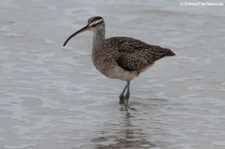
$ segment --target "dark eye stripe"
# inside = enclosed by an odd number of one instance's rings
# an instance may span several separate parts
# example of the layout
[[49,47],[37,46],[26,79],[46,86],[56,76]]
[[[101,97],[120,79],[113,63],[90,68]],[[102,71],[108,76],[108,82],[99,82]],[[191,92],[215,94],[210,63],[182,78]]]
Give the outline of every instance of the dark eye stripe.
[[94,26],[92,27],[98,26],[104,23],[103,21],[93,24],[88,25],[90,26]]
[[96,26],[97,26],[101,24],[101,22],[98,23],[93,25]]

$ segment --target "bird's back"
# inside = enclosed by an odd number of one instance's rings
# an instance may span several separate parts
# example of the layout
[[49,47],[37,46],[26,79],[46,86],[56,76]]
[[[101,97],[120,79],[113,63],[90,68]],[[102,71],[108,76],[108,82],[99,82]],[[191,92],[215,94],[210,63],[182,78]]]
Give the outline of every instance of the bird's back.
[[110,54],[111,52],[114,54],[116,63],[122,68],[128,71],[137,71],[139,74],[156,61],[166,56],[173,56],[176,54],[169,49],[160,47],[161,46],[150,45],[146,43],[136,39],[128,37],[113,37],[111,38],[106,39],[105,44],[106,52],[107,50]]

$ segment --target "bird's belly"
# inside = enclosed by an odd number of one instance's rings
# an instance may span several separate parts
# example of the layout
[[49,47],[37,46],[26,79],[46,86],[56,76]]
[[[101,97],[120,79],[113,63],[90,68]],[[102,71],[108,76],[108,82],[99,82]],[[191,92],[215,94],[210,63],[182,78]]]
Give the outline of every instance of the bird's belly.
[[125,70],[120,67],[109,57],[107,57],[103,59],[102,56],[93,56],[92,54],[92,60],[97,70],[107,77],[110,78],[114,79],[118,79],[126,81],[131,80],[138,75],[138,72],[134,71],[132,71],[130,72]]
[[116,66],[107,73],[107,77],[114,79],[118,79],[126,81],[132,80],[133,78],[137,76],[138,73],[134,71],[130,72],[125,70],[118,66]]

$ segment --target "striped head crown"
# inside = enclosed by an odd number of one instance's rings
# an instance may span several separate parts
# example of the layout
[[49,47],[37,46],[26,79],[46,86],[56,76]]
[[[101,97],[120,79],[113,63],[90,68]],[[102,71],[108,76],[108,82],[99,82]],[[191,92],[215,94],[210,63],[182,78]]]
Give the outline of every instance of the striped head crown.
[[96,17],[91,17],[88,21],[88,25],[89,27],[93,27],[104,26],[105,25],[103,17],[99,16],[94,16]]

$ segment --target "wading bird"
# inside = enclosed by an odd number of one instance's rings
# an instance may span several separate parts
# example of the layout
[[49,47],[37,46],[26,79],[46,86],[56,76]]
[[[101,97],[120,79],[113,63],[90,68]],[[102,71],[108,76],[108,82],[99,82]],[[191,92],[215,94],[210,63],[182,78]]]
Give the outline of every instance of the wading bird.
[[93,33],[92,60],[97,70],[98,70],[104,75],[109,78],[115,79],[119,79],[125,81],[126,81],[126,85],[119,97],[119,103],[124,105],[126,109],[128,106],[128,102],[130,95],[130,82],[141,73],[154,64],[158,60],[164,57],[169,56],[173,56],[176,54],[169,49],[154,45],[151,45],[136,39],[129,37],[112,37],[105,40],[105,23],[103,17],[99,16],[94,16],[96,17],[91,17],[88,21],[87,25],[71,35],[64,43],[63,46],[65,46],[70,39],[80,33],[86,31],[92,31]]

